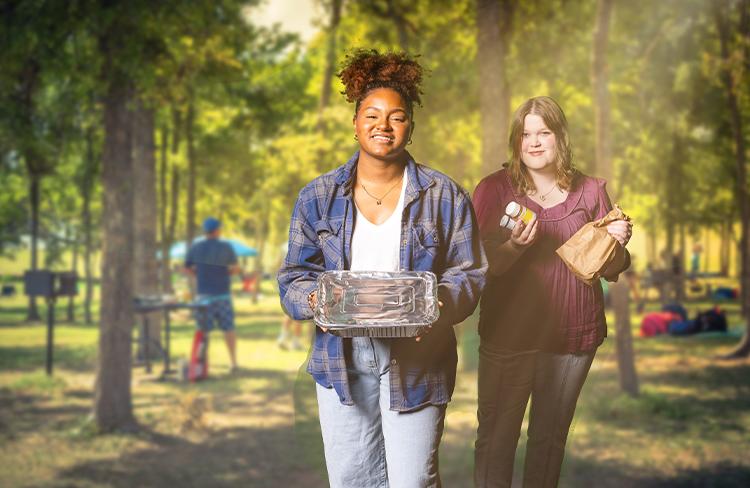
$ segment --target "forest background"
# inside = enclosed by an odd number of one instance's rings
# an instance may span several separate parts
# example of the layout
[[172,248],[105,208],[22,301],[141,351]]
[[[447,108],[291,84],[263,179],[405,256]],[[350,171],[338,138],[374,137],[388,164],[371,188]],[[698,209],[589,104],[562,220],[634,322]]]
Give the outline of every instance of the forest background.
[[[81,278],[81,322],[98,325],[95,396],[92,403],[96,427],[105,432],[135,424],[131,394],[130,337],[134,322],[133,295],[175,292],[170,259],[156,260],[178,242],[191,242],[200,232],[201,219],[210,214],[223,220],[226,236],[243,239],[259,251],[246,265],[246,271],[273,277],[278,266],[295,198],[305,183],[345,162],[356,148],[351,125],[353,107],[344,101],[336,74],[347,52],[355,47],[409,51],[428,69],[411,152],[419,161],[443,171],[471,191],[482,177],[499,168],[507,156],[507,128],[512,110],[529,97],[545,94],[557,99],[569,118],[575,165],[585,173],[608,179],[608,191],[636,223],[631,249],[637,271],[666,265],[661,256],[680,255],[683,267],[697,242],[703,247],[700,270],[729,278],[740,291],[739,304],[748,303],[750,205],[747,174],[748,118],[750,114],[750,3],[746,0],[585,1],[435,0],[314,0],[315,30],[309,39],[257,21],[258,2],[233,0],[163,1],[19,0],[0,2],[0,274],[5,283],[16,283],[25,269],[76,270]],[[39,320],[42,308],[31,298],[18,319],[29,323]],[[747,332],[730,354],[744,358],[750,349]],[[734,322],[746,330],[746,306],[742,306]]]

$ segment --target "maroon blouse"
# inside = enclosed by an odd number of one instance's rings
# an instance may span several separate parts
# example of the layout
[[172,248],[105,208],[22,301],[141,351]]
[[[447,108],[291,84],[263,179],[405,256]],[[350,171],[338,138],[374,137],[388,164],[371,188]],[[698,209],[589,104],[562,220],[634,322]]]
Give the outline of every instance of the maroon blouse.
[[536,240],[509,269],[500,275],[489,275],[481,300],[479,332],[482,342],[490,344],[494,348],[515,351],[540,350],[573,353],[593,350],[602,343],[606,333],[602,288],[598,281],[591,287],[575,277],[554,251],[585,224],[603,217],[613,208],[606,192],[604,180],[579,174],[575,178],[566,200],[550,208],[544,209],[525,195],[520,195],[514,190],[509,172],[504,168],[482,179],[474,192],[473,203],[478,219],[482,239],[485,247],[500,245],[509,239],[510,231],[498,225],[506,206],[511,201],[516,201],[535,212],[539,221]]

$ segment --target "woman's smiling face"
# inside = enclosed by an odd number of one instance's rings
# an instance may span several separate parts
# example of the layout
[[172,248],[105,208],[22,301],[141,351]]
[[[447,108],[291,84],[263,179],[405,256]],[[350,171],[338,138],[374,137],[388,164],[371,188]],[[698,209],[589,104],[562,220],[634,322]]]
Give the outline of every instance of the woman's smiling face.
[[362,151],[375,158],[385,160],[392,160],[401,157],[409,141],[412,125],[406,102],[398,92],[390,88],[378,88],[369,92],[365,98],[360,102],[358,111],[354,119],[355,132]]
[[541,116],[534,114],[527,114],[524,120],[524,126],[521,147],[521,158],[523,162],[529,169],[536,170],[541,170],[556,164],[556,136],[547,126]]

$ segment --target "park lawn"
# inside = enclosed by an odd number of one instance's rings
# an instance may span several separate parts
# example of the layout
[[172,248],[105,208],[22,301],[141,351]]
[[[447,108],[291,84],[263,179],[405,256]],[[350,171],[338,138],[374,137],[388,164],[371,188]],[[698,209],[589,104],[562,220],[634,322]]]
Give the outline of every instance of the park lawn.
[[[181,486],[326,487],[312,380],[299,368],[305,361],[305,352],[278,350],[275,340],[282,315],[271,289],[265,295],[256,306],[245,296],[236,299],[240,362],[244,369],[237,375],[228,374],[228,356],[217,332],[212,335],[210,380],[196,385],[154,381],[162,367],[158,363],[150,376],[140,367],[134,368],[132,393],[135,414],[142,427],[141,432],[97,435],[90,420],[97,335],[95,326],[59,323],[55,331],[55,370],[52,379],[44,375],[45,325],[22,323],[24,299],[18,297],[0,302],[0,486],[116,486]],[[750,361],[726,362],[714,358],[729,351],[738,338],[717,336],[643,339],[635,336],[635,350],[642,395],[634,400],[620,393],[612,339],[606,341],[599,351],[580,400],[560,485],[566,487],[603,486],[750,486]],[[445,487],[470,487],[476,422],[476,338],[472,320],[459,327],[459,370],[456,392],[448,411],[441,453],[441,470]],[[173,364],[187,356],[194,330],[188,314],[173,314]],[[521,472],[525,439],[522,433],[516,471]],[[730,323],[738,323],[736,306],[730,306]],[[691,315],[709,303],[691,304]],[[641,316],[633,315],[634,334]]]

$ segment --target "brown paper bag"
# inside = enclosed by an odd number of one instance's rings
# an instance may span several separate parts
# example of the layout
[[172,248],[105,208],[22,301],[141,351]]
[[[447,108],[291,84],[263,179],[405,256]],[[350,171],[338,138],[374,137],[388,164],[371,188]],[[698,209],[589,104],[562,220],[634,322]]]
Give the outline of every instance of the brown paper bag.
[[617,220],[632,220],[624,214],[616,203],[613,210],[600,220],[587,223],[580,229],[566,242],[556,250],[557,253],[570,270],[580,279],[589,285],[591,285],[602,276],[608,278],[614,274],[614,278],[610,281],[617,281],[617,276],[614,272],[622,270],[626,260],[625,249],[607,232],[606,227],[610,222]]

